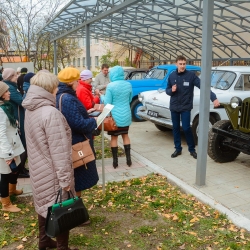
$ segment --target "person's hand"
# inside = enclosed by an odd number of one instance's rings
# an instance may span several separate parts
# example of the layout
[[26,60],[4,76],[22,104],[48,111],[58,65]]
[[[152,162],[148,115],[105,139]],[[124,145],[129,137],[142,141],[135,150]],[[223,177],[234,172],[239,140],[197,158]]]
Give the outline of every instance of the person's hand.
[[100,90],[99,89],[95,89],[94,94],[100,96]]
[[172,92],[176,92],[177,88],[177,85],[176,84],[172,86]]
[[214,100],[213,103],[215,108],[220,106],[220,103],[218,99]]
[[11,163],[14,159],[14,158],[10,160],[6,160],[6,164],[8,165],[12,164]]
[[92,108],[86,111],[89,113],[90,113],[96,110],[95,108]]
[[64,191],[70,191],[70,185],[68,186],[63,188]]

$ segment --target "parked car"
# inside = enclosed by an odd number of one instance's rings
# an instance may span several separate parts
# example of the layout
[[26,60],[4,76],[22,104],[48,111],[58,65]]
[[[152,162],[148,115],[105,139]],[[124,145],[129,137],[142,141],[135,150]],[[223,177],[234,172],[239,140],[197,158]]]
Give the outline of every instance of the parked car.
[[229,103],[222,104],[227,112],[229,120],[221,120],[215,123],[209,131],[208,154],[214,161],[222,163],[227,162],[234,161],[238,156],[241,152],[250,155],[250,97],[246,98],[242,102],[241,98],[237,97],[233,97]]
[[143,79],[146,75],[148,71],[148,69],[142,68],[125,68],[124,71],[125,76],[125,80],[134,80]]
[[[243,99],[250,96],[250,67],[246,66],[222,66],[218,67],[213,67],[211,75],[211,89],[216,94],[219,101],[225,103],[229,102],[233,96],[238,96]],[[153,122],[158,129],[164,131],[172,128],[171,114],[169,108],[170,96],[167,95],[164,88],[158,90],[145,92],[140,93],[139,98],[143,105],[138,109],[137,115],[143,119]],[[200,90],[195,86],[194,93],[193,108],[191,112],[191,124],[196,144],[198,140],[199,118]],[[210,128],[216,122],[223,119],[227,119],[227,115],[223,107],[217,108],[215,109],[212,102],[210,102],[210,114],[209,118],[210,124],[209,123]]]
[[[177,68],[176,65],[159,65],[154,67],[147,73],[147,74],[144,79],[138,80],[127,80],[131,83],[133,92],[133,97],[131,103],[131,107],[132,117],[134,121],[145,121],[143,120],[145,119],[137,114],[138,108],[143,105],[142,104],[138,99],[138,95],[140,92],[154,90],[161,88],[165,89],[167,85],[169,75]],[[187,65],[187,69],[189,70],[193,70],[199,73],[200,73],[200,67],[198,66],[191,65]]]

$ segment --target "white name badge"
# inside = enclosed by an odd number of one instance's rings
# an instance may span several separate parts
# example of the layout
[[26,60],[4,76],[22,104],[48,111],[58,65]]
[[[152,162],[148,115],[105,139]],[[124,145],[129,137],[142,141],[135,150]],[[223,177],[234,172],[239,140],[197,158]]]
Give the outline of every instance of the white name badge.
[[189,82],[185,82],[184,81],[183,86],[189,86]]

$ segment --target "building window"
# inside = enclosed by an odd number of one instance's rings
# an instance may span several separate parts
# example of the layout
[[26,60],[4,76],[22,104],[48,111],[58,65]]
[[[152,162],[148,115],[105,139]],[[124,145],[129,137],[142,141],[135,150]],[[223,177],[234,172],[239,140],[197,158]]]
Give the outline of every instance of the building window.
[[96,67],[99,66],[99,56],[95,56],[95,65]]
[[77,61],[77,67],[80,67],[80,58],[78,58]]
[[83,56],[82,61],[83,66],[87,65],[86,64],[86,58],[84,57]]
[[76,60],[77,59],[73,58],[73,66],[76,67]]

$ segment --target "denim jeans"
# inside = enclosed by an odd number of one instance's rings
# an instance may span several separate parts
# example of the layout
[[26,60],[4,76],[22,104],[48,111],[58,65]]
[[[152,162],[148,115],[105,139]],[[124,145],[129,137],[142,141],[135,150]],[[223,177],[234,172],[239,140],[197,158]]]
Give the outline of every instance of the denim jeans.
[[188,147],[189,152],[195,152],[195,145],[193,136],[192,131],[190,125],[190,116],[191,112],[190,111],[178,112],[171,111],[171,115],[173,126],[173,132],[175,148],[178,152],[182,151],[181,142],[180,125],[180,121],[182,121],[182,128],[185,134],[185,136]]

